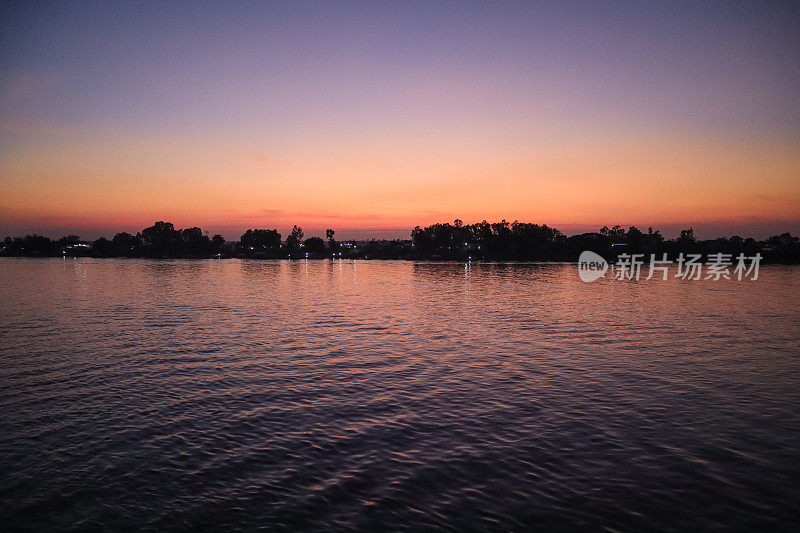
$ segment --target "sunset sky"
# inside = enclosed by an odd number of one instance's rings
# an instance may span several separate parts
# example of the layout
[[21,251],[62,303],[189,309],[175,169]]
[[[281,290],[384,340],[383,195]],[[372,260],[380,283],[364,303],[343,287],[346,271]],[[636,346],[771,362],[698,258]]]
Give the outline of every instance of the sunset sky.
[[760,237],[800,229],[800,7],[798,2],[232,2],[10,2],[0,3],[0,237],[35,232],[55,237],[72,232],[87,238],[140,229],[162,219],[236,238],[248,227],[286,228],[299,223],[310,236],[332,226],[340,236],[408,237],[411,227],[445,221],[518,220],[542,223],[573,233],[615,224],[659,227],[669,236],[691,224],[705,237],[736,234]]

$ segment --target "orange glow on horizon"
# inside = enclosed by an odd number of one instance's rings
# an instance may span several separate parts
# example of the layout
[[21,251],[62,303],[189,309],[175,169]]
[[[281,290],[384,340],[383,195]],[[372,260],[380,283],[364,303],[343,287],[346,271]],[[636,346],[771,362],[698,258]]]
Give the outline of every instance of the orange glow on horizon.
[[308,227],[407,228],[460,218],[466,222],[507,219],[570,226],[601,226],[623,220],[643,225],[686,221],[733,222],[755,218],[800,221],[800,149],[778,144],[727,142],[682,136],[607,136],[601,140],[585,133],[575,133],[570,141],[549,142],[545,139],[518,141],[500,133],[466,131],[412,138],[393,143],[380,139],[370,142],[341,136],[322,145],[293,141],[270,153],[252,140],[248,148],[237,148],[238,143],[215,144],[201,139],[146,138],[129,135],[92,135],[76,141],[72,135],[47,137],[50,142],[6,152],[0,160],[1,220],[7,224],[42,222],[110,228],[145,227],[155,220],[168,219],[180,226],[224,227],[285,227],[295,223]]

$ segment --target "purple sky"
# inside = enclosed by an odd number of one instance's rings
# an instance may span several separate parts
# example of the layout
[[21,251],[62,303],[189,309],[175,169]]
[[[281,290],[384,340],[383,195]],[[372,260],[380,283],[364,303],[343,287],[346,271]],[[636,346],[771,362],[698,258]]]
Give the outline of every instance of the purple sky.
[[561,227],[568,233],[615,224],[663,227],[668,235],[691,223],[705,236],[736,233],[761,236],[781,230],[800,231],[800,2],[29,2],[0,3],[0,234],[77,232],[89,238],[167,218],[181,226],[198,225],[236,238],[247,227],[288,227],[299,222],[316,234],[331,225],[344,233],[406,236],[413,225],[440,221],[515,218]]

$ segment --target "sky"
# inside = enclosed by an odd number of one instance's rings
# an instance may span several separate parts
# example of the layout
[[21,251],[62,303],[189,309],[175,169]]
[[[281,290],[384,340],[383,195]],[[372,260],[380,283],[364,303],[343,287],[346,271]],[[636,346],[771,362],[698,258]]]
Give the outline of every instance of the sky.
[[160,219],[237,239],[247,228],[277,228],[284,234],[295,223],[311,236],[333,227],[341,237],[407,237],[414,226],[460,219],[467,223],[505,219],[548,224],[570,234],[616,225],[661,228],[668,237],[691,225],[702,238],[736,234],[761,238],[800,227],[800,2],[439,2],[179,2],[43,2],[14,0],[0,3],[0,237],[34,232],[55,237],[70,233],[89,238],[137,231]]

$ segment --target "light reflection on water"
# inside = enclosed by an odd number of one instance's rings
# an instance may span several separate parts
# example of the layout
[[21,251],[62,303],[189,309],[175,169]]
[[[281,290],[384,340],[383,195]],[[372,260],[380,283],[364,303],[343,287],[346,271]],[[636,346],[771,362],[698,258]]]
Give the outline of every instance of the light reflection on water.
[[182,261],[1,259],[0,264],[0,468],[0,508],[7,524],[76,528],[325,529],[617,529],[787,528],[798,518],[800,466],[800,268],[767,266],[755,282],[670,281],[581,283],[575,265],[311,261]]

